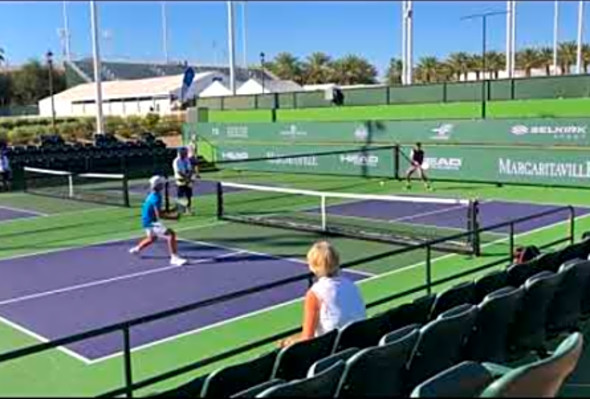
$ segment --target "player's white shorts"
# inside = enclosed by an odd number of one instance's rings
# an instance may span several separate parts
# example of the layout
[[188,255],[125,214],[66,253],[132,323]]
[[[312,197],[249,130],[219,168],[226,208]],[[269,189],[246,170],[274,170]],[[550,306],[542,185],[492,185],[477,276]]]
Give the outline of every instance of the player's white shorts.
[[151,227],[145,230],[148,237],[155,237],[162,238],[166,237],[166,233],[169,229],[161,223],[159,222],[155,222],[154,224],[153,222]]

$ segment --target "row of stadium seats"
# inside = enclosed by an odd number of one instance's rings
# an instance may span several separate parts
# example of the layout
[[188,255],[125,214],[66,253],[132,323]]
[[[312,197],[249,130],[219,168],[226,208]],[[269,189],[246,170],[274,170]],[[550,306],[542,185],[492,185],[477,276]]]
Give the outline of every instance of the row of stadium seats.
[[[590,319],[590,238],[557,251],[545,253],[528,262],[490,273],[476,280],[459,284],[436,295],[428,295],[310,340],[272,351],[250,361],[219,369],[210,374],[199,377],[172,390],[159,394],[163,396],[194,397],[230,396],[237,397],[266,397],[290,395],[343,397],[356,396],[410,396],[434,395],[432,390],[441,374],[445,389],[457,396],[478,396],[485,387],[503,374],[511,375],[511,369],[497,365],[492,373],[479,362],[507,363],[521,361],[532,354],[544,358],[526,366],[533,370],[561,359],[562,353],[581,352],[581,334],[574,334],[553,356],[548,358],[548,344],[563,334],[579,330],[580,324]],[[555,373],[526,388],[537,394],[548,383],[547,379],[564,377]],[[464,373],[474,372],[478,382],[465,380]],[[461,382],[449,380],[454,372],[463,375]],[[486,373],[489,381],[481,385],[481,376]],[[479,391],[464,392],[477,384]],[[554,383],[558,390],[560,383]]]

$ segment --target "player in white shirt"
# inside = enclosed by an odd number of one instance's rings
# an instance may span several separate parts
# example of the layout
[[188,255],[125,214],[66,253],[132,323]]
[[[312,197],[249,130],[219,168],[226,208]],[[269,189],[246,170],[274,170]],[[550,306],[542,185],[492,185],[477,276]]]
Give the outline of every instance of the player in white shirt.
[[178,156],[174,159],[173,164],[174,176],[176,181],[177,191],[177,204],[181,212],[183,207],[186,214],[192,214],[192,210],[193,184],[196,173],[195,166],[188,155],[188,151],[186,147],[181,147],[178,151]]

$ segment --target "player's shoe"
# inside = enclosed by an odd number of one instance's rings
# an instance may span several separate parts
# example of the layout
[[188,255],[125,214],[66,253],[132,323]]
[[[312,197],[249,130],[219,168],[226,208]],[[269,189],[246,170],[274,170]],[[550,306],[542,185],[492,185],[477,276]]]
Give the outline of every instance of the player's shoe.
[[402,188],[405,190],[409,190],[411,189],[411,185],[407,183],[406,183],[404,187]]
[[187,262],[187,260],[180,257],[176,255],[172,255],[174,256],[171,256],[170,263],[175,266],[182,266],[186,264]]
[[138,247],[134,247],[130,249],[129,248],[129,253],[133,255],[136,255],[140,253],[140,249]]
[[434,191],[434,188],[430,185],[426,184],[428,185],[425,186],[428,191]]

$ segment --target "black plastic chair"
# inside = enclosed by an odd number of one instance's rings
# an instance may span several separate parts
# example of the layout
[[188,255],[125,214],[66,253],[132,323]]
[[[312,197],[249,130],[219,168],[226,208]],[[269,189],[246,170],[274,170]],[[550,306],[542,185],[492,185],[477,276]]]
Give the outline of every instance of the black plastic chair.
[[429,318],[430,320],[434,320],[439,315],[446,311],[463,304],[469,304],[473,303],[475,290],[475,285],[473,281],[467,281],[454,286],[438,294],[434,302]]
[[389,320],[387,315],[380,314],[366,319],[353,322],[348,324],[338,331],[338,336],[336,340],[333,352],[335,353],[350,348],[364,348],[377,345],[381,336],[389,331]]
[[411,394],[412,398],[436,398],[459,397],[478,397],[484,390],[494,379],[494,375],[485,367],[478,363],[470,361],[465,361],[446,370],[434,376],[415,387]]
[[452,366],[460,361],[464,346],[473,328],[477,314],[477,306],[464,304],[441,314],[438,318],[421,328],[417,344],[410,360],[407,382],[408,394],[417,385],[443,370]]
[[554,251],[550,252],[544,253],[537,257],[536,260],[538,267],[541,271],[547,271],[558,272],[560,266],[563,262],[561,260],[561,255],[562,257],[561,251]]
[[513,322],[517,311],[519,310],[524,292],[524,288],[505,287],[496,291],[485,297],[483,301],[478,305],[478,312],[473,332],[470,336],[466,346],[464,358],[468,360],[477,361],[491,361],[499,363],[504,363],[507,357],[508,332]]
[[378,315],[387,318],[388,322],[388,331],[393,331],[411,324],[425,324],[428,322],[431,308],[436,296],[432,294],[417,298],[412,302],[403,304],[381,313]]
[[419,332],[421,325],[415,324],[410,325],[406,326],[384,335],[380,340],[379,343],[380,346],[389,344],[395,342],[409,334],[415,330]]
[[558,274],[561,275],[561,281],[554,294],[553,299],[549,305],[546,326],[549,337],[555,336],[562,332],[570,332],[577,329],[581,313],[581,309],[582,301],[590,275],[590,261],[586,261],[574,259],[563,264],[560,268]]
[[273,371],[273,369],[279,350],[275,350],[249,361],[219,369],[211,373],[206,380],[201,393],[201,397],[227,397],[233,394],[244,390],[250,387],[260,384],[269,380]]
[[514,287],[518,287],[522,285],[530,278],[543,271],[539,266],[536,258],[532,260],[525,263],[515,264],[511,265],[507,268],[508,280],[508,284]]
[[334,397],[343,372],[345,369],[345,362],[339,361],[324,371],[312,377],[292,381],[281,384],[268,389],[256,396],[260,398],[273,397],[320,397],[318,398]]
[[258,385],[251,387],[243,391],[237,393],[230,396],[230,398],[254,398],[258,395],[272,387],[283,384],[287,381],[279,379],[273,379],[268,381],[267,381]]
[[359,352],[359,348],[349,348],[342,351],[335,353],[317,361],[311,366],[307,373],[307,377],[311,377],[316,375],[330,367],[339,361],[343,361],[345,362],[351,357],[358,352]]
[[576,259],[580,259],[587,260],[590,250],[590,240],[585,240],[568,246],[560,251],[560,263],[562,264],[568,261]]
[[158,393],[154,395],[150,395],[150,397],[171,397],[183,399],[196,398],[200,398],[200,394],[203,386],[208,376],[209,375],[203,375],[192,380],[186,383],[180,385],[175,388]]
[[419,332],[416,328],[392,342],[381,346],[363,349],[348,360],[337,391],[337,397],[348,397],[371,396],[385,397],[400,396],[404,391],[405,387],[404,383],[407,372],[407,363],[412,353],[419,336]]
[[306,374],[313,363],[332,354],[332,351],[338,332],[334,330],[310,340],[301,341],[280,350],[273,368],[272,378],[279,379],[289,380],[305,378]]
[[475,287],[474,302],[479,303],[488,295],[504,287],[508,286],[508,276],[506,270],[498,270],[489,273],[483,276],[475,281]]
[[524,285],[524,293],[521,306],[515,317],[515,321],[512,326],[509,332],[509,349],[513,358],[520,356],[523,352],[533,350],[542,355],[544,354],[545,350],[547,311],[560,282],[562,275],[547,271],[544,271],[528,279]]

